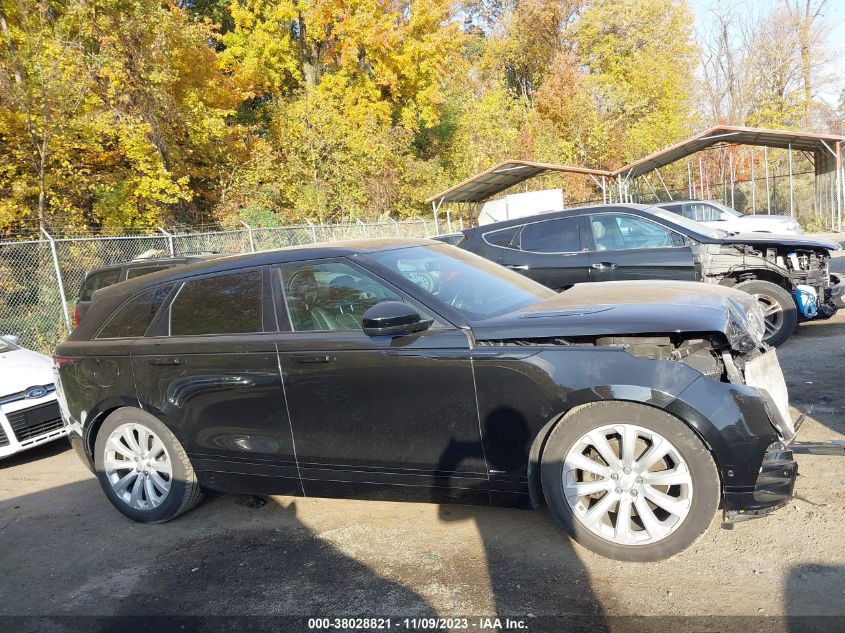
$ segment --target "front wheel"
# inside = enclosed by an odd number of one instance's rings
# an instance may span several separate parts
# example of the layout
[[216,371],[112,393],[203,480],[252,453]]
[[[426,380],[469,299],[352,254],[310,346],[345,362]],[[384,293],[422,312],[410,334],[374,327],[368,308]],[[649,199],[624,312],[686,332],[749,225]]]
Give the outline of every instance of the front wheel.
[[96,474],[107,497],[116,508],[127,517],[142,523],[158,523],[165,522],[187,511],[197,504],[202,496],[195,474],[182,445],[169,429],[153,416],[137,409],[126,408],[118,410],[109,416],[98,431],[95,444],[95,460]]
[[541,459],[541,478],[544,495],[552,513],[574,539],[592,551],[614,559],[628,561],[653,561],[666,559],[690,546],[706,531],[717,509],[720,496],[720,480],[711,455],[692,430],[675,417],[659,409],[631,402],[601,402],[580,406],[562,418],[548,437]]
[[734,288],[755,296],[763,311],[765,322],[764,342],[773,347],[778,346],[787,340],[795,330],[798,323],[798,311],[792,295],[786,290],[775,283],[756,279],[737,283]]

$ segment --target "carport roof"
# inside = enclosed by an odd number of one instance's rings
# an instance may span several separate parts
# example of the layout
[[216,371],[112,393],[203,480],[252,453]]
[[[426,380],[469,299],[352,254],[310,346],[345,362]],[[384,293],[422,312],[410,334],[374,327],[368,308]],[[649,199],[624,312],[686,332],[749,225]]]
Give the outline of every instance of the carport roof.
[[551,171],[588,175],[595,177],[605,176],[616,177],[620,175],[626,178],[639,176],[684,158],[709,147],[720,144],[737,144],[799,150],[834,155],[837,143],[845,145],[845,136],[781,130],[720,125],[713,127],[687,139],[613,171],[519,160],[506,160],[465,180],[427,199],[426,203],[463,202],[481,202],[513,186],[543,173]]
[[531,178],[550,171],[598,176],[605,176],[612,175],[608,171],[579,167],[509,159],[502,162],[480,173],[429,198],[426,202],[435,202],[439,204],[446,202],[477,202],[485,200],[498,193]]
[[613,172],[613,176],[635,177],[672,163],[714,145],[721,144],[737,144],[799,150],[813,152],[817,151],[835,153],[835,144],[845,142],[845,137],[827,134],[729,126],[722,125],[711,128],[692,137],[629,164]]

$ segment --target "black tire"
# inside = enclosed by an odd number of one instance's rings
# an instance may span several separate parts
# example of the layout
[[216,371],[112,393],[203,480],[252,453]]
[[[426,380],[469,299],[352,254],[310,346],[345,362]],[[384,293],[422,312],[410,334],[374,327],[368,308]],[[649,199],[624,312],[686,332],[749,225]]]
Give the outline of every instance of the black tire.
[[[169,429],[152,415],[138,409],[128,407],[116,410],[104,421],[96,436],[94,455],[96,474],[105,494],[117,510],[132,520],[143,523],[162,523],[168,521],[193,508],[202,499],[202,493],[192,466],[182,445]],[[154,509],[144,510],[132,508],[117,495],[109,481],[104,464],[106,449],[106,444],[111,433],[120,426],[128,423],[142,425],[155,434],[161,441],[169,455],[172,472],[169,492],[161,504]]]
[[774,330],[770,335],[768,331],[771,320],[767,318],[767,333],[763,340],[770,346],[777,347],[786,341],[793,333],[798,324],[798,311],[794,299],[790,293],[782,287],[772,282],[761,280],[749,280],[738,283],[734,288],[758,297],[758,300],[765,311],[767,305],[772,305],[776,303],[781,307],[780,318],[775,324]]
[[[706,532],[717,510],[721,496],[720,480],[713,458],[696,434],[679,419],[660,409],[632,402],[606,401],[581,406],[568,413],[555,425],[546,441],[541,458],[541,480],[544,497],[553,516],[576,541],[592,551],[609,558],[624,561],[643,562],[664,560],[688,548]],[[692,479],[693,492],[687,517],[668,536],[654,543],[637,545],[618,544],[604,538],[588,529],[573,512],[565,497],[564,478],[564,461],[568,452],[585,434],[607,424],[634,424],[659,434],[672,443],[686,463]]]

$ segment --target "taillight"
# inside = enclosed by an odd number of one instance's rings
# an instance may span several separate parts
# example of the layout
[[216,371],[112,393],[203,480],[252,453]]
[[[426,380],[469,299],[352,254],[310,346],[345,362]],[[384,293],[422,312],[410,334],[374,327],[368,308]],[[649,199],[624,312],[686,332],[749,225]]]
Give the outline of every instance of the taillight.
[[53,365],[54,369],[60,369],[66,366],[72,365],[80,361],[82,359],[78,357],[53,356]]
[[73,320],[73,326],[74,328],[78,327],[79,321],[79,309],[78,305],[74,307]]

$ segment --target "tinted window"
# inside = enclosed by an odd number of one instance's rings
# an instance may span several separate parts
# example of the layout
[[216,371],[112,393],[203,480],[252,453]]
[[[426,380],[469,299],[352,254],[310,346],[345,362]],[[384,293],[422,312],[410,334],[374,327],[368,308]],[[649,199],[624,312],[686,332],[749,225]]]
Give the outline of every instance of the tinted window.
[[80,294],[79,301],[90,301],[92,294],[97,290],[117,283],[120,279],[120,269],[113,269],[89,274],[83,284]]
[[262,311],[262,271],[251,271],[237,274],[207,278],[186,282],[178,293],[170,308],[170,335],[182,335],[225,334],[259,332],[263,330]]
[[124,304],[109,320],[96,337],[100,339],[107,338],[139,337],[143,336],[172,288],[173,284],[153,288],[134,297]]
[[150,266],[146,267],[135,267],[127,269],[127,279],[141,276],[161,270],[168,268],[167,266]]
[[532,223],[523,226],[520,238],[520,246],[523,251],[543,253],[562,253],[577,252],[581,250],[579,230],[579,221],[577,217]]
[[683,238],[672,231],[658,224],[633,215],[621,214],[604,214],[590,216],[591,227],[597,251],[671,247],[683,243]]
[[342,331],[361,330],[363,313],[374,305],[384,301],[403,301],[403,297],[383,283],[342,262],[328,262],[323,264],[285,265],[281,270],[287,308],[294,331]]
[[494,231],[484,234],[483,238],[489,245],[504,247],[510,247],[514,244],[514,240],[522,226],[518,225],[510,228]]

